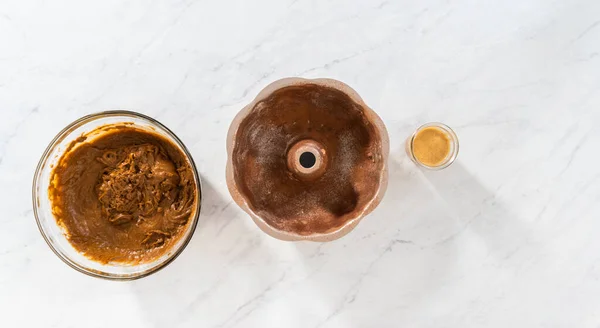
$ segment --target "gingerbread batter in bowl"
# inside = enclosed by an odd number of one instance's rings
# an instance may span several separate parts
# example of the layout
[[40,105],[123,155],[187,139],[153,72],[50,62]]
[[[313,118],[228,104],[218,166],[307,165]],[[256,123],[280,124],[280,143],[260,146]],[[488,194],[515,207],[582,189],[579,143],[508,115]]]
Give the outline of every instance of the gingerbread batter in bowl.
[[[66,143],[64,130],[48,149],[57,154],[53,157],[45,155],[37,171],[48,172],[47,196],[41,202],[40,195],[34,195],[34,207],[42,233],[53,250],[66,262],[82,272],[107,278],[137,278],[155,271],[175,258],[190,239],[196,224],[200,206],[200,189],[199,178],[191,157],[181,142],[166,128],[150,118],[131,112],[109,112],[82,119],[87,131]],[[44,174],[38,172],[34,186],[34,194],[43,189]],[[45,214],[43,204],[47,204],[55,225],[51,225]],[[62,150],[58,149],[56,142],[67,146]],[[94,128],[89,128],[90,122],[96,122]],[[119,119],[131,116],[132,121]],[[100,125],[98,120],[108,122]],[[72,136],[74,131],[66,132]]]

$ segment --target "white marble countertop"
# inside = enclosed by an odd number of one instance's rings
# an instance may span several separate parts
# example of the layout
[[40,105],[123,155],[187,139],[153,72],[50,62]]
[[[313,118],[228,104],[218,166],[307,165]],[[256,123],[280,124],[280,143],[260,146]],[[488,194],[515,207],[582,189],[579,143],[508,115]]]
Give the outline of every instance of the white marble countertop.
[[[0,5],[0,181],[0,327],[549,327],[600,327],[600,86],[600,2],[596,0],[427,1],[289,0],[252,1],[134,0],[77,1],[1,0]],[[204,181],[204,208],[195,236],[180,257],[160,272],[135,282],[112,282],[85,276],[68,267],[52,253],[37,230],[31,207],[31,180],[41,153],[60,128],[85,114],[115,108],[136,110],[156,118],[175,131],[191,150]],[[225,184],[225,137],[231,118],[269,82],[289,76],[337,78],[354,87],[386,123],[391,139],[390,185],[382,204],[348,236],[331,243],[287,243],[266,236],[231,200]],[[406,157],[402,143],[417,125],[434,120],[454,126],[462,146],[457,162],[444,172],[421,172]]]

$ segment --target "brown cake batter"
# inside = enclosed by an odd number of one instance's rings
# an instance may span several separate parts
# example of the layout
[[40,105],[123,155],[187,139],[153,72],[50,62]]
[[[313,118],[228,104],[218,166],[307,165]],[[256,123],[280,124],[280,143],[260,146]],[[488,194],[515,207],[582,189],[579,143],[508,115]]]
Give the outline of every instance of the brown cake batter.
[[[281,88],[256,105],[240,124],[236,137],[236,145],[232,153],[232,161],[234,165],[234,178],[242,193],[248,200],[248,205],[270,225],[278,229],[304,235],[329,232],[342,226],[357,214],[374,195],[379,188],[380,174],[383,164],[381,151],[381,137],[365,117],[363,108],[344,93],[336,89],[312,84]],[[327,162],[324,172],[315,179],[308,180],[300,178],[289,169],[287,162],[287,152],[300,140],[313,140],[323,147]]]
[[147,263],[165,254],[180,237],[189,223],[196,206],[196,187],[191,166],[185,155],[177,146],[158,134],[128,125],[122,124],[101,127],[75,140],[60,159],[52,173],[49,193],[55,219],[65,229],[67,237],[74,248],[92,260],[104,263]]

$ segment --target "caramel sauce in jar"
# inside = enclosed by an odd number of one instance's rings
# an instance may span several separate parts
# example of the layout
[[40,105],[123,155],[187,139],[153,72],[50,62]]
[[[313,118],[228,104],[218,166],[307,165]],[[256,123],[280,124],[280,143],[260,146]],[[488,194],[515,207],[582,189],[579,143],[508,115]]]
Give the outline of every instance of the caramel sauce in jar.
[[458,152],[458,139],[455,133],[446,125],[439,123],[428,123],[418,128],[412,136],[407,141],[407,152],[411,159],[417,164],[425,168],[432,169],[441,169],[450,165],[456,157]]

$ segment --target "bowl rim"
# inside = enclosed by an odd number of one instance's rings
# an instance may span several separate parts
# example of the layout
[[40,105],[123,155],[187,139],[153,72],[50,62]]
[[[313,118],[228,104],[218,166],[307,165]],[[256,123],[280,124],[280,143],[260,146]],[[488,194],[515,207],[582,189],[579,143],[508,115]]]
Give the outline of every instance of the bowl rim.
[[[32,199],[33,211],[38,228],[43,238],[54,254],[70,267],[77,271],[92,277],[115,281],[129,281],[139,279],[150,275],[159,271],[175,260],[183,251],[187,246],[191,240],[197,227],[202,208],[202,189],[201,178],[191,154],[185,145],[181,140],[174,132],[157,120],[149,116],[137,112],[126,110],[107,110],[86,115],[70,123],[59,132],[54,137],[44,151],[38,163],[33,177],[32,190]],[[57,144],[65,138],[72,129],[99,118],[111,117],[122,116],[137,118],[145,120],[165,131],[168,136],[174,140],[177,145],[181,148],[189,161],[194,174],[196,187],[198,191],[198,201],[196,207],[196,212],[190,224],[189,233],[183,242],[175,252],[162,262],[155,266],[140,272],[125,276],[105,272],[84,267],[79,264],[67,256],[58,251],[54,246],[40,222],[37,205],[38,201],[37,188],[40,182],[40,173],[49,158],[49,155]]]

